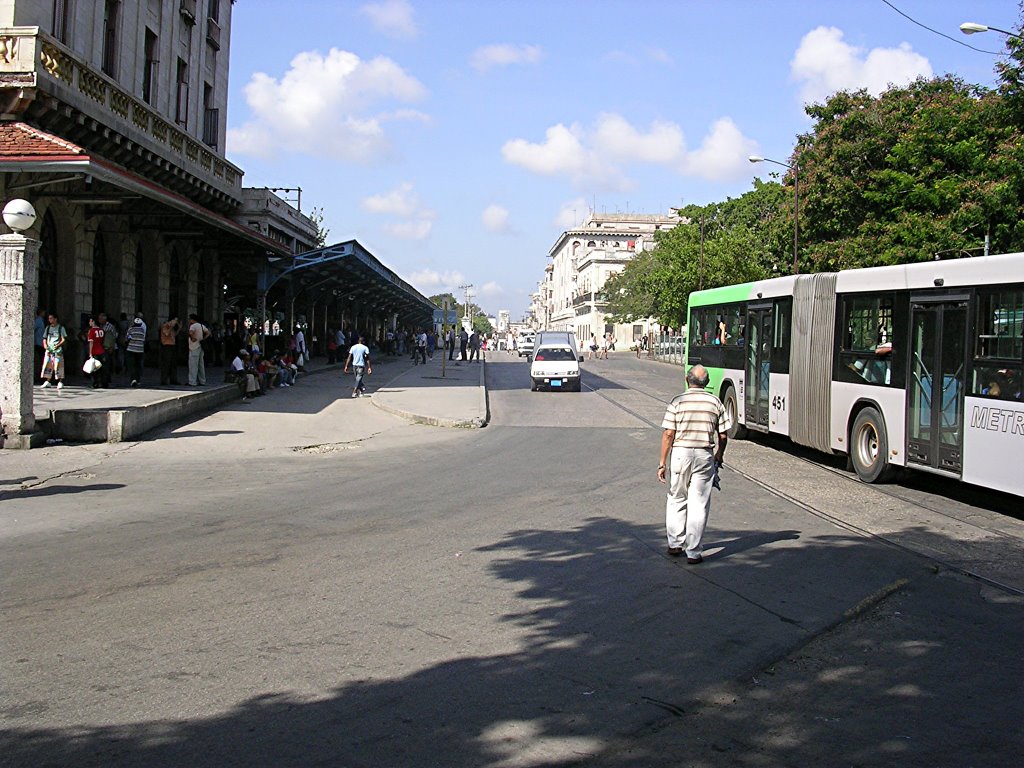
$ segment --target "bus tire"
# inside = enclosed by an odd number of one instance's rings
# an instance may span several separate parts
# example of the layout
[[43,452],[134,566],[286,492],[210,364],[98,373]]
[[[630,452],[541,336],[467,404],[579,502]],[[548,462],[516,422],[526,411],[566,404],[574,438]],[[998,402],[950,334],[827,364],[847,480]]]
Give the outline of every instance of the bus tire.
[[850,435],[850,444],[849,458],[854,470],[861,481],[867,483],[883,483],[890,478],[894,469],[888,462],[888,442],[884,421],[876,408],[867,406],[859,412],[854,420]]
[[728,432],[729,439],[746,439],[748,432],[746,426],[739,423],[738,414],[738,404],[735,390],[733,386],[728,385],[723,392],[722,401],[724,407],[731,420],[732,426]]

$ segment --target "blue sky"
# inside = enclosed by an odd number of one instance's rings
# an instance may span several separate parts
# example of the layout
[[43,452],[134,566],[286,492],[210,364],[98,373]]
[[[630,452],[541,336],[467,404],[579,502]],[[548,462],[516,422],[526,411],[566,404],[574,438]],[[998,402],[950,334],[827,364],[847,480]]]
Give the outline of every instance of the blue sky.
[[956,74],[969,82],[993,86],[996,57],[963,46],[1001,52],[1004,38],[994,32],[966,37],[957,28],[966,20],[1013,30],[1018,16],[1016,0],[890,0],[904,14],[955,39],[947,39],[917,26],[880,0],[577,1],[323,0],[244,0],[233,5],[227,153],[245,172],[246,186],[302,187],[302,211],[323,206],[331,243],[354,238],[427,296],[472,282],[477,302],[492,314],[504,308],[521,317],[558,234],[589,211],[663,213],[683,203],[705,203],[740,195],[772,168],[747,162],[751,153],[786,161],[798,135],[811,127],[802,107],[841,88],[868,87],[873,93],[922,75]]

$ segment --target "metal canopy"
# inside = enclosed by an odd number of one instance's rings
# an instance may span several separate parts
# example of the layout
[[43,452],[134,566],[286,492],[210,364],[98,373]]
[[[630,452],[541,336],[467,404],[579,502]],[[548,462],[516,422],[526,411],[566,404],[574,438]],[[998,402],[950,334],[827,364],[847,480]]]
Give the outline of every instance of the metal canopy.
[[270,264],[271,274],[262,290],[267,290],[274,284],[283,279],[289,280],[296,290],[308,291],[318,299],[331,292],[340,299],[357,300],[370,307],[388,313],[393,312],[415,322],[429,323],[436,306],[395,273],[383,265],[354,239],[296,255],[290,259],[282,258],[272,259]]

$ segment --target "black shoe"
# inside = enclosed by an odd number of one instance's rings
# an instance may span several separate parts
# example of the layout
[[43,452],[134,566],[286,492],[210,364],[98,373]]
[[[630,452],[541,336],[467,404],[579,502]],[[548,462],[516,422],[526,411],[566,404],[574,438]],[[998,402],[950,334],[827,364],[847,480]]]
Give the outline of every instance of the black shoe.
[[699,555],[695,558],[687,556],[687,564],[695,565],[703,563],[703,556]]
[[680,557],[683,553],[683,547],[669,547],[667,550],[667,555],[671,557]]

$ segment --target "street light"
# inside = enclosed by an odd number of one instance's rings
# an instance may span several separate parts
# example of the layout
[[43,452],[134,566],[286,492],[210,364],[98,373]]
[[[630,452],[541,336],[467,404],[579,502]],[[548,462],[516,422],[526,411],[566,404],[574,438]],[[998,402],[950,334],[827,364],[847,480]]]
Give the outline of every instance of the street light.
[[995,31],[1011,37],[1018,37],[1019,35],[1015,33],[991,26],[973,22],[965,22],[960,25],[961,32],[968,35],[990,31]]
[[791,165],[775,160],[756,155],[752,155],[748,158],[751,163],[767,162],[776,164],[791,170],[794,175],[794,243],[792,273],[799,274],[798,254],[799,236],[799,177],[798,166],[795,164]]

